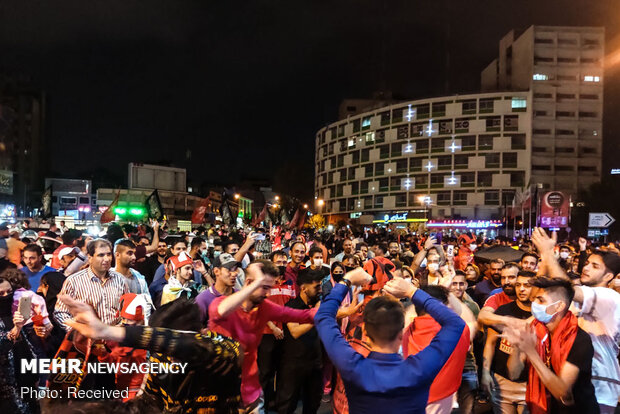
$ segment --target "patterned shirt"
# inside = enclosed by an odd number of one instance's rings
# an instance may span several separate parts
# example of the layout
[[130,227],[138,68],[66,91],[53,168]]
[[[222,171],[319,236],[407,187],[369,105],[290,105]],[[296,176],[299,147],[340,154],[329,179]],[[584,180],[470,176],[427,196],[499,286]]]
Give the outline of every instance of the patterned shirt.
[[[68,295],[75,299],[88,304],[92,306],[100,319],[106,324],[111,325],[115,325],[119,322],[120,300],[122,295],[130,292],[123,276],[115,272],[108,272],[107,277],[102,281],[95,275],[90,267],[68,277],[65,281],[60,293]],[[64,322],[72,317],[72,316],[64,303],[58,298],[54,312],[54,316],[59,324],[66,330],[70,328]]]

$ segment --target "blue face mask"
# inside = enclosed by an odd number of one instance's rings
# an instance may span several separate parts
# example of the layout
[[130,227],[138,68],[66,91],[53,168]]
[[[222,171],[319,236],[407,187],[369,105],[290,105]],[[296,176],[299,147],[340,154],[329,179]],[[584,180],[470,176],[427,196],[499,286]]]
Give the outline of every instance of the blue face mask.
[[554,314],[547,314],[547,308],[556,304],[560,302],[558,301],[546,306],[540,304],[536,302],[531,302],[531,311],[533,316],[539,321],[545,324],[551,321],[551,319],[557,314],[557,310]]
[[214,258],[217,258],[221,253],[221,251],[215,251],[213,252]]

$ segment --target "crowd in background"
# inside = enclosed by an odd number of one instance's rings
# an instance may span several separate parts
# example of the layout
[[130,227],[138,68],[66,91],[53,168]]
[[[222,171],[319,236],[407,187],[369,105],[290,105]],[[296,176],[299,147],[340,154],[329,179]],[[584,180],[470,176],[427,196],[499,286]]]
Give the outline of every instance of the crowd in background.
[[[110,225],[102,238],[52,223],[44,231],[25,221],[15,226],[0,223],[0,399],[9,412],[34,413],[69,404],[21,393],[23,386],[41,391],[68,388],[129,390],[117,410],[201,412],[265,412],[292,413],[301,405],[303,413],[314,413],[327,405],[336,413],[372,411],[446,413],[472,413],[487,409],[497,413],[614,413],[620,396],[620,367],[617,362],[620,333],[620,251],[616,243],[593,243],[583,238],[560,242],[542,229],[534,228],[531,238],[512,239],[468,233],[446,235],[376,226],[356,229],[344,226],[333,231],[291,230],[279,227],[200,227],[191,232],[174,231],[154,220],[147,225]],[[133,374],[84,374],[71,376],[23,373],[19,361],[40,358],[79,358],[85,367],[88,361],[116,362],[187,361],[191,371],[182,375]]]

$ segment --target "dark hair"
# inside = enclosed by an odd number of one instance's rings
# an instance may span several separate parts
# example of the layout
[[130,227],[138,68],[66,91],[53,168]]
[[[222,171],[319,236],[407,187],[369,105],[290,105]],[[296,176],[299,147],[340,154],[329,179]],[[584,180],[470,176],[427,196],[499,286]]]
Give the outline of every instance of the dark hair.
[[72,245],[74,241],[80,238],[81,238],[82,234],[80,231],[73,229],[69,229],[69,230],[63,233],[61,237],[62,243],[69,246]]
[[320,247],[316,246],[312,246],[309,250],[308,252],[308,256],[311,257],[316,253],[323,253],[323,251]]
[[492,264],[501,264],[502,266],[503,267],[505,263],[502,259],[496,258],[491,260],[490,259],[489,265]]
[[520,270],[520,267],[517,263],[511,262],[504,264],[504,267],[503,265],[502,270],[507,269],[515,268],[519,270]]
[[360,264],[359,261],[359,257],[353,254],[344,254],[343,257],[342,262],[346,261],[344,260],[353,261],[358,265]]
[[330,271],[331,270],[330,274],[331,272],[332,274],[336,267],[340,267],[344,271],[346,270],[344,266],[341,262],[337,261],[332,263]]
[[527,277],[531,279],[536,277],[536,273],[534,272],[524,270],[520,270],[517,276],[520,277]]
[[288,260],[288,254],[283,250],[275,250],[277,251],[273,251],[269,256],[269,258],[272,262],[274,260],[276,256],[283,256],[287,258]]
[[136,244],[130,239],[124,238],[125,239],[120,239],[115,242],[114,245],[114,253],[116,253],[119,246],[121,246],[128,249],[134,249],[136,248]]
[[180,243],[183,243],[186,247],[187,245],[187,243],[184,239],[180,238],[174,238],[171,243],[170,246],[172,248],[176,245]]
[[31,288],[28,278],[25,273],[18,269],[14,268],[8,268],[0,273],[0,279],[8,281],[11,285],[13,289],[23,288],[27,290]]
[[532,252],[527,252],[523,254],[520,260],[522,261],[525,257],[529,256],[532,257],[538,262],[539,258],[540,257],[536,254]]
[[115,241],[124,237],[124,234],[122,229],[120,225],[113,223],[108,228],[106,234],[107,235],[107,239],[112,243],[116,242]]
[[95,255],[95,252],[98,247],[105,246],[109,247],[109,248],[112,253],[112,244],[107,240],[99,238],[100,239],[95,239],[90,241],[87,246],[87,254],[91,257]]
[[361,251],[361,247],[364,246],[368,248],[368,244],[365,242],[359,242],[356,246],[356,251]]
[[318,269],[314,270],[310,268],[306,268],[299,271],[298,276],[296,281],[297,285],[301,287],[302,285],[307,284],[311,284],[322,280],[324,275],[322,269]]
[[27,245],[23,248],[23,251],[27,251],[36,253],[38,256],[42,256],[42,250],[40,246],[36,244],[32,243]]
[[196,304],[185,298],[179,298],[175,300],[159,307],[153,312],[149,319],[149,326],[156,327],[170,328],[178,330],[194,331],[198,332],[202,328],[200,310]]
[[191,242],[190,244],[190,248],[198,247],[205,241],[203,238],[199,237],[194,237]]
[[253,262],[262,264],[262,272],[267,275],[269,275],[275,278],[279,278],[280,274],[278,267],[271,261],[263,259],[259,259]]
[[374,342],[385,343],[391,342],[395,340],[404,327],[404,309],[402,304],[396,300],[386,296],[379,296],[369,301],[366,305],[363,314],[363,318],[367,334]]
[[606,273],[613,273],[614,277],[620,272],[620,256],[615,253],[607,251],[597,251],[591,254],[591,256],[594,255],[600,256],[606,268]]
[[240,245],[237,241],[233,240],[228,240],[221,246],[223,247],[223,251],[226,252],[229,246],[233,245],[234,244],[238,246]]
[[455,270],[455,276],[461,276],[466,277],[466,273],[462,270],[458,269],[459,270]]
[[377,249],[381,250],[384,253],[382,254],[386,254],[388,252],[388,248],[386,244],[384,243],[380,243],[377,245]]
[[[445,305],[449,304],[448,303],[448,299],[450,292],[448,288],[438,285],[427,285],[422,288],[422,290]],[[423,316],[421,315],[427,314],[423,307],[415,305],[415,309],[418,316]]]
[[565,298],[569,307],[574,297],[574,289],[572,283],[569,279],[559,278],[554,277],[552,278],[541,276],[533,278],[530,282],[532,286],[543,289],[550,292],[560,292]]

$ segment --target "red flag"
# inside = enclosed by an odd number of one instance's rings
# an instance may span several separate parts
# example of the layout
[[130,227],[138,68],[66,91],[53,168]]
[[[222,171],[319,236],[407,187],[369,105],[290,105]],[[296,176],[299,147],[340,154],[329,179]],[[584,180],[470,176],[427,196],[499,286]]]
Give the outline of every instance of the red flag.
[[265,204],[259,215],[256,217],[252,224],[255,226],[259,225],[262,221],[264,221],[266,216],[267,210],[267,204]]
[[114,199],[110,205],[108,207],[102,214],[100,218],[100,223],[104,224],[107,223],[114,221],[116,217],[116,215],[114,212],[114,208],[118,205],[118,201],[120,196],[120,191],[118,191]]
[[306,209],[305,211],[304,209],[302,213],[300,216],[299,222],[297,226],[298,230],[301,230],[303,227],[304,226],[307,215]]
[[295,213],[292,220],[290,221],[289,226],[291,229],[296,227],[299,221],[300,217],[300,209],[298,208]]
[[205,197],[201,202],[200,205],[195,208],[192,214],[191,219],[192,224],[201,224],[203,223],[209,201],[209,197]]

